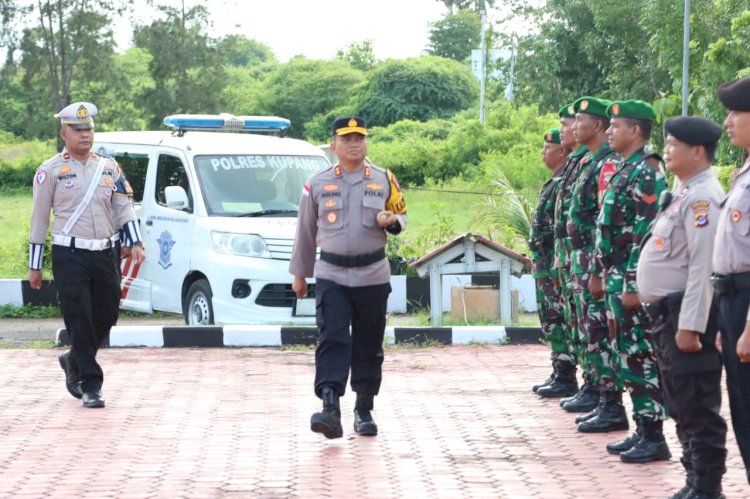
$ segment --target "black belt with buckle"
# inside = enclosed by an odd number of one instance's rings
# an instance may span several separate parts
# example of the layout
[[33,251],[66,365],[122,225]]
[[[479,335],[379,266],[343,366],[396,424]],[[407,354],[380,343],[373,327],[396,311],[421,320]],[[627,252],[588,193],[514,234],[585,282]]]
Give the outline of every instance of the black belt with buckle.
[[382,248],[371,253],[356,255],[341,255],[324,251],[321,250],[320,255],[321,260],[334,265],[347,268],[362,267],[378,262],[385,259],[385,248]]
[[725,294],[734,291],[744,290],[750,288],[750,272],[743,272],[741,273],[729,274],[725,275],[719,274],[715,274],[711,277],[716,293],[721,294]]

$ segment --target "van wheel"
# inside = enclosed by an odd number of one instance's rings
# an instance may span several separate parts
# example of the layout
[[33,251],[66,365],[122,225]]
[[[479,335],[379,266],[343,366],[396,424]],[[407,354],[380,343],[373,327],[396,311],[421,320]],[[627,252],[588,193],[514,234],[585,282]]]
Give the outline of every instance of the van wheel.
[[214,325],[214,318],[212,306],[212,293],[208,280],[202,279],[195,282],[190,286],[184,308],[185,321],[187,325],[199,326],[200,325]]

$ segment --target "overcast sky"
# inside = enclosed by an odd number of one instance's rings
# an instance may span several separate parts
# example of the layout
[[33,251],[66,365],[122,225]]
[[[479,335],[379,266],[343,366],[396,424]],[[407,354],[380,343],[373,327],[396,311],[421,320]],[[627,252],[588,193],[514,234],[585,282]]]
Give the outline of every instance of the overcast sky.
[[[429,23],[439,20],[447,10],[443,3],[436,0],[377,0],[363,1],[315,0],[213,0],[208,3],[216,36],[238,33],[267,44],[281,62],[285,62],[294,55],[301,54],[309,58],[328,59],[333,58],[339,48],[345,48],[351,43],[372,39],[375,56],[379,59],[416,57],[422,54],[429,43],[428,37]],[[147,8],[144,0],[137,0],[136,20],[144,23],[153,18],[153,11]],[[127,23],[115,30],[122,35],[116,38],[119,45],[124,48],[130,44],[130,30]],[[182,0],[157,0],[157,3],[180,7]],[[202,2],[195,0],[185,0],[186,8]]]

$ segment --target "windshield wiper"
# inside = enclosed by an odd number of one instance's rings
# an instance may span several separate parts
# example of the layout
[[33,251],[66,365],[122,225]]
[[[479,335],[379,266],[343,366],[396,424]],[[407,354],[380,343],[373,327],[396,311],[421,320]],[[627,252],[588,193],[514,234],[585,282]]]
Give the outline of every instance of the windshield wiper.
[[272,209],[270,210],[264,210],[252,212],[234,214],[231,216],[238,217],[257,217],[269,215],[284,214],[296,214],[299,212],[296,210],[288,210]]

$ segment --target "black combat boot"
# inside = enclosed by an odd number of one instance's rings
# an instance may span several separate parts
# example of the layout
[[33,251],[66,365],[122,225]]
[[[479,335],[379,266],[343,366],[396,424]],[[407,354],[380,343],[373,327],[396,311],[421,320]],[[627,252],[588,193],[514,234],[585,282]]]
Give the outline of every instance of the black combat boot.
[[584,384],[579,392],[580,396],[566,403],[562,404],[562,408],[568,412],[581,413],[588,413],[598,407],[600,396],[599,389],[591,384]]
[[605,402],[599,414],[588,420],[582,422],[578,424],[578,431],[585,433],[597,433],[623,430],[627,430],[629,427],[628,419],[622,401],[622,392],[605,392]]
[[547,386],[552,383],[555,377],[556,372],[555,369],[555,365],[553,361],[552,368],[553,366],[553,370],[552,372],[546,380],[539,384],[536,384],[532,386],[532,390],[535,394],[537,392],[539,388]]
[[358,434],[364,436],[375,436],[378,432],[378,428],[371,415],[371,411],[373,408],[373,395],[363,395],[357,394],[357,396],[354,411],[354,431]]
[[630,449],[620,454],[621,461],[628,463],[643,463],[662,460],[667,460],[671,458],[671,453],[664,438],[662,430],[663,424],[663,420],[651,421],[641,420],[642,434],[642,438]]
[[321,389],[321,397],[323,401],[323,408],[322,412],[314,413],[311,418],[311,431],[319,433],[323,433],[325,437],[331,439],[343,437],[343,430],[341,424],[341,420],[339,400],[339,396],[333,387],[325,386]]
[[576,366],[572,363],[568,361],[558,361],[555,361],[556,374],[552,382],[547,386],[539,388],[536,393],[540,396],[546,398],[552,398],[570,396],[574,395],[578,389],[578,383],[576,377]]
[[696,478],[694,488],[688,494],[683,497],[686,499],[725,499],[725,496],[722,492],[721,480],[725,470],[721,469],[708,469],[710,470],[696,471]]
[[640,420],[636,420],[636,429],[634,433],[622,440],[607,444],[606,447],[607,452],[611,454],[620,454],[634,447],[642,437],[642,425]]
[[577,424],[591,419],[599,414],[605,405],[607,400],[606,396],[606,392],[600,392],[597,406],[594,409],[587,413],[576,417],[574,422]]
[[696,483],[697,479],[697,473],[693,470],[692,463],[684,458],[681,458],[681,462],[686,471],[686,481],[684,486],[677,492],[672,496],[668,499],[685,499],[692,493]]
[[584,383],[574,395],[568,397],[564,397],[560,399],[559,403],[561,407],[568,403],[579,399],[591,385],[591,379],[590,373],[583,373]]

